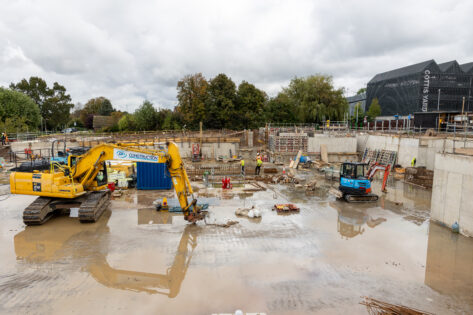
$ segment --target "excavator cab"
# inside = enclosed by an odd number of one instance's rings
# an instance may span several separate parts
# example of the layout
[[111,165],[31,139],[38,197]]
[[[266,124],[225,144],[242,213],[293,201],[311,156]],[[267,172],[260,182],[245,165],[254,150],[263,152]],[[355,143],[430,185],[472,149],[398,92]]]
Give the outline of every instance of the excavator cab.
[[107,168],[105,162],[102,163],[102,167],[98,172],[96,177],[97,187],[99,187],[104,186],[108,184]]
[[367,164],[359,162],[344,162],[341,166],[340,172],[339,189],[342,194],[344,199],[349,202],[361,202],[374,201],[378,200],[378,196],[371,193],[371,182],[369,178],[365,176],[365,171]]

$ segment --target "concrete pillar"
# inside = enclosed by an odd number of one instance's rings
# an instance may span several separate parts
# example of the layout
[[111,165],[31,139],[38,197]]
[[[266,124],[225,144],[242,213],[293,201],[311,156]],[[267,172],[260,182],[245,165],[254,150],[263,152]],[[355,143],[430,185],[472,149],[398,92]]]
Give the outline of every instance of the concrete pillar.
[[453,224],[457,223],[461,234],[468,236],[473,236],[473,156],[454,154],[445,154],[437,153],[435,159],[434,176],[432,192],[431,209],[431,216],[432,220],[437,221],[451,228]]
[[253,147],[253,131],[248,131],[248,147]]

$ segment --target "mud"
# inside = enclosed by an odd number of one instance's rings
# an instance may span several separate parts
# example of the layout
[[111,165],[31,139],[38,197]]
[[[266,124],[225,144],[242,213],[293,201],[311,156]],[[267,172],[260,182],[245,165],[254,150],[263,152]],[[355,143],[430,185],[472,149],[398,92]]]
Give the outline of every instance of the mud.
[[[358,304],[364,295],[441,314],[473,312],[473,240],[452,233],[447,229],[429,222],[430,192],[397,181],[389,184],[387,195],[379,193],[379,182],[375,182],[375,190],[382,198],[375,204],[349,204],[338,201],[327,194],[328,187],[337,183],[324,181],[319,191],[308,196],[303,189],[282,185],[267,185],[268,190],[246,194],[239,188],[224,192],[219,188],[205,188],[202,183],[196,183],[196,195],[209,198],[211,205],[209,209],[216,219],[237,219],[239,224],[224,228],[204,224],[188,225],[181,215],[154,211],[152,202],[166,196],[171,203],[174,192],[138,191],[130,190],[112,201],[109,211],[95,224],[80,224],[75,218],[55,217],[43,226],[25,227],[21,220],[22,209],[35,197],[13,195],[0,202],[0,302],[0,312],[11,314],[62,314],[67,313],[112,314],[144,313],[167,314],[197,314],[230,313],[238,309],[248,312],[265,312],[269,314],[339,313],[366,314],[366,308]],[[262,219],[254,220],[234,217],[235,209],[253,205],[262,210]],[[296,203],[301,209],[298,214],[280,215],[270,209],[277,203]]]

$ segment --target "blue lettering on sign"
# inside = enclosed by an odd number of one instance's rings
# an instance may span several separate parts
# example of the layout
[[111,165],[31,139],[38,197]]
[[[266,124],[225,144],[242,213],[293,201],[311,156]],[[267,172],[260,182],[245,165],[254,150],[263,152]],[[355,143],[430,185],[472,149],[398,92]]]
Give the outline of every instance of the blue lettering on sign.
[[114,153],[114,158],[117,159],[127,160],[136,161],[142,161],[159,162],[159,156],[157,156],[146,154],[140,153],[121,150],[115,150]]
[[137,153],[131,153],[130,151],[129,156],[129,158],[134,159],[138,159],[152,161],[157,161],[158,159],[158,157],[156,156],[148,155]]

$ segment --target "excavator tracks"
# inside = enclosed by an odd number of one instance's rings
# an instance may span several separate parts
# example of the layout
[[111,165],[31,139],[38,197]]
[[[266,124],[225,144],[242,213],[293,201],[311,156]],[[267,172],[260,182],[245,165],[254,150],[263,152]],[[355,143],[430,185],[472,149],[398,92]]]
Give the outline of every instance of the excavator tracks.
[[53,214],[53,210],[50,204],[54,198],[43,197],[39,197],[32,202],[29,206],[24,209],[23,216],[23,220],[26,225],[40,225],[42,224],[51,218]]
[[96,222],[100,217],[104,211],[108,206],[110,202],[110,191],[108,190],[106,191],[92,192],[87,195],[86,200],[83,201],[79,209],[79,219],[81,223],[87,223]]
[[355,195],[345,194],[344,197],[345,200],[350,203],[365,202],[376,202],[378,199],[378,195],[373,194],[359,195]]

